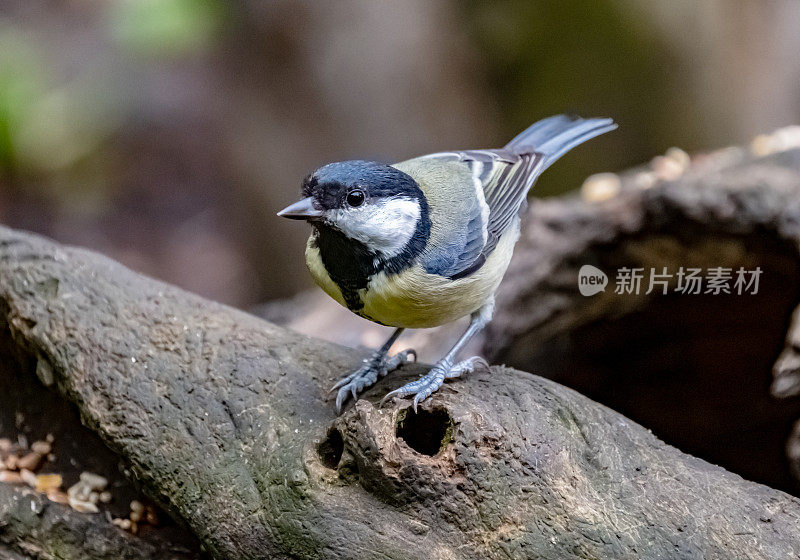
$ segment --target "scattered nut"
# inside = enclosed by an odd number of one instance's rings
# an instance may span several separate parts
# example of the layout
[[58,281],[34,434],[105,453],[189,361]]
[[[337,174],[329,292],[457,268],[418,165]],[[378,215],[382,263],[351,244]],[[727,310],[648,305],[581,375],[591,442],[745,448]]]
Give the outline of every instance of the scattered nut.
[[769,155],[773,151],[771,139],[768,135],[762,134],[755,137],[751,142],[750,148],[753,154],[757,156],[764,156]]
[[83,513],[99,513],[98,507],[90,502],[86,501],[78,500],[68,495],[68,501],[70,506],[77,511]]
[[785,151],[793,149],[800,148],[800,126],[796,125],[790,126],[779,129],[772,134],[780,151]]
[[[0,482],[19,484],[23,483],[46,495],[49,500],[56,503],[67,504],[74,510],[84,513],[99,513],[98,503],[106,504],[112,502],[113,494],[107,490],[108,479],[95,473],[85,471],[80,474],[79,481],[68,488],[66,492],[62,490],[63,478],[61,474],[51,473],[37,475],[35,471],[41,468],[44,461],[54,462],[57,458],[52,452],[54,437],[51,433],[42,440],[37,440],[28,448],[28,441],[24,434],[19,434],[15,443],[10,438],[0,438]],[[158,514],[152,506],[145,506],[142,502],[135,500],[130,503],[131,514],[128,519],[113,519],[113,524],[134,534],[138,533],[140,523],[146,523],[154,526],[159,523]],[[106,516],[111,520],[110,514],[106,511]],[[25,421],[20,417],[17,421]]]
[[87,485],[81,481],[80,481],[68,488],[67,493],[71,500],[82,501],[88,501],[91,491]]
[[144,504],[136,500],[135,500],[130,503],[130,508],[132,512],[135,512],[142,513],[146,510]]
[[685,169],[682,164],[682,163],[666,156],[657,156],[651,161],[651,166],[657,177],[660,179],[669,181],[677,179],[682,175]]
[[653,171],[646,171],[635,174],[637,175],[634,178],[634,183],[637,188],[644,190],[648,189],[652,187],[657,184],[658,178]]
[[38,469],[43,461],[44,456],[41,454],[34,451],[27,454],[20,458],[18,462],[18,466],[20,470],[24,469],[34,471]]
[[750,147],[752,153],[757,156],[761,157],[769,155],[774,153],[786,151],[800,147],[800,126],[795,125],[779,129],[770,134],[762,134],[755,137],[752,141]]
[[94,490],[101,491],[105,489],[108,483],[107,479],[99,475],[86,471],[85,471],[80,474],[80,481],[84,483],[90,490]]
[[147,523],[153,526],[158,526],[159,522],[159,518],[154,508],[148,506],[147,510],[146,519]]
[[[101,500],[101,490],[104,490],[108,483],[107,479],[99,475],[84,470],[81,474],[78,482],[70,487],[67,491],[70,506],[77,511],[95,513],[99,512],[97,505]],[[110,494],[108,498],[110,501]]]
[[613,197],[619,193],[622,185],[619,177],[613,173],[598,173],[587,178],[584,182],[581,188],[581,195],[584,200],[588,202],[599,202],[607,200]]
[[31,450],[44,456],[48,455],[51,452],[52,448],[51,444],[45,441],[35,441],[31,446]]
[[684,171],[690,167],[691,163],[691,157],[688,153],[681,149],[677,147],[670,147],[665,153],[665,157],[674,161],[679,164]]
[[0,482],[13,483],[21,483],[22,481],[20,474],[17,472],[6,470],[0,472]]
[[38,491],[48,493],[59,489],[63,483],[61,474],[43,474],[37,476],[35,487]]
[[36,476],[33,472],[27,469],[23,468],[19,472],[22,482],[35,489],[37,483]]
[[69,500],[67,495],[64,492],[57,490],[53,491],[49,491],[47,494],[48,499],[51,501],[62,504],[69,504]]

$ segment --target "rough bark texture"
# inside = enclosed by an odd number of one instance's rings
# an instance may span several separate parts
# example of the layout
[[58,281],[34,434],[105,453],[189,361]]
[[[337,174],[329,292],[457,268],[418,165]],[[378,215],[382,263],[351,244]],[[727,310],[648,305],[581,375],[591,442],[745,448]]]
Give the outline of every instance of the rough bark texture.
[[[220,558],[631,558],[783,558],[800,556],[800,500],[750,481],[666,445],[641,426],[553,381],[501,366],[447,384],[414,415],[405,402],[378,408],[375,402],[391,387],[422,371],[415,365],[385,379],[337,419],[327,388],[361,357],[341,347],[310,338],[140,276],[100,256],[6,229],[0,229],[0,335],[13,344],[19,376],[35,375],[76,406],[82,418],[128,466],[133,477],[150,496],[197,535],[211,555]],[[630,303],[610,294],[587,300],[574,295],[576,279],[567,263],[581,264],[588,248],[616,242],[616,235],[666,223],[683,207],[702,224],[731,224],[741,207],[754,218],[709,247],[716,257],[731,239],[763,228],[767,218],[785,240],[800,227],[798,198],[797,153],[787,154],[791,165],[764,163],[733,173],[733,178],[750,176],[721,195],[686,180],[619,195],[598,205],[573,200],[536,204],[521,249],[540,239],[540,257],[529,263],[524,283],[532,291],[550,286],[533,300],[518,299],[519,313],[498,316],[500,329],[523,341],[525,332],[545,337],[569,327],[568,317],[593,318]],[[38,555],[20,546],[33,530],[12,513],[0,519],[0,541],[16,554]],[[511,339],[493,329],[486,338],[508,353]],[[522,281],[518,267],[509,276],[512,285]],[[642,214],[642,208],[659,209],[661,213]]]
[[1,230],[0,278],[7,328],[16,345],[51,370],[58,390],[78,406],[85,422],[122,456],[151,496],[192,528],[213,555],[222,558],[503,558],[638,557],[775,558],[800,554],[800,502],[786,494],[755,484],[666,446],[638,425],[562,386],[522,372],[500,367],[448,386],[415,417],[403,405],[379,410],[368,397],[337,419],[325,390],[341,372],[353,366],[357,357],[343,349],[304,337],[139,276],[99,256],[8,230]]

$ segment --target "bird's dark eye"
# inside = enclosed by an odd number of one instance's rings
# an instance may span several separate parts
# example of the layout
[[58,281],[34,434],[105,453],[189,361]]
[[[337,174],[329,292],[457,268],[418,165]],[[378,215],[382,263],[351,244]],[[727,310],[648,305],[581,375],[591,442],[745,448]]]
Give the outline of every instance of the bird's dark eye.
[[357,207],[363,204],[365,199],[365,195],[363,191],[358,189],[350,191],[347,195],[346,200],[348,204],[352,207]]

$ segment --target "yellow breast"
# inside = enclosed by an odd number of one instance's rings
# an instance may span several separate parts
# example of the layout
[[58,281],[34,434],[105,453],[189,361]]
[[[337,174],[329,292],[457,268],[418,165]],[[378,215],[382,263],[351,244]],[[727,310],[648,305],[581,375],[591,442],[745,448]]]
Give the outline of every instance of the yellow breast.
[[[477,310],[494,294],[509,264],[518,235],[518,228],[511,227],[506,233],[481,268],[469,276],[455,280],[427,273],[420,264],[416,264],[398,274],[388,275],[381,272],[372,277],[367,288],[359,291],[359,295],[364,305],[357,313],[364,317],[388,326],[412,328],[430,328],[451,322]],[[323,290],[341,305],[346,306],[340,290],[327,273],[317,248],[309,241],[306,250],[306,262],[313,278]]]

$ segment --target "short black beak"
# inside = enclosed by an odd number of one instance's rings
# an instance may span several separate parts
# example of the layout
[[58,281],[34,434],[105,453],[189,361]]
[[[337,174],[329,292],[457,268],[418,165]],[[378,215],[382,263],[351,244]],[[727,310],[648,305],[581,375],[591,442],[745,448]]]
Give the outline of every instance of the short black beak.
[[307,197],[285,208],[277,213],[278,216],[298,220],[307,220],[323,217],[323,212],[315,208],[313,204],[313,197]]

